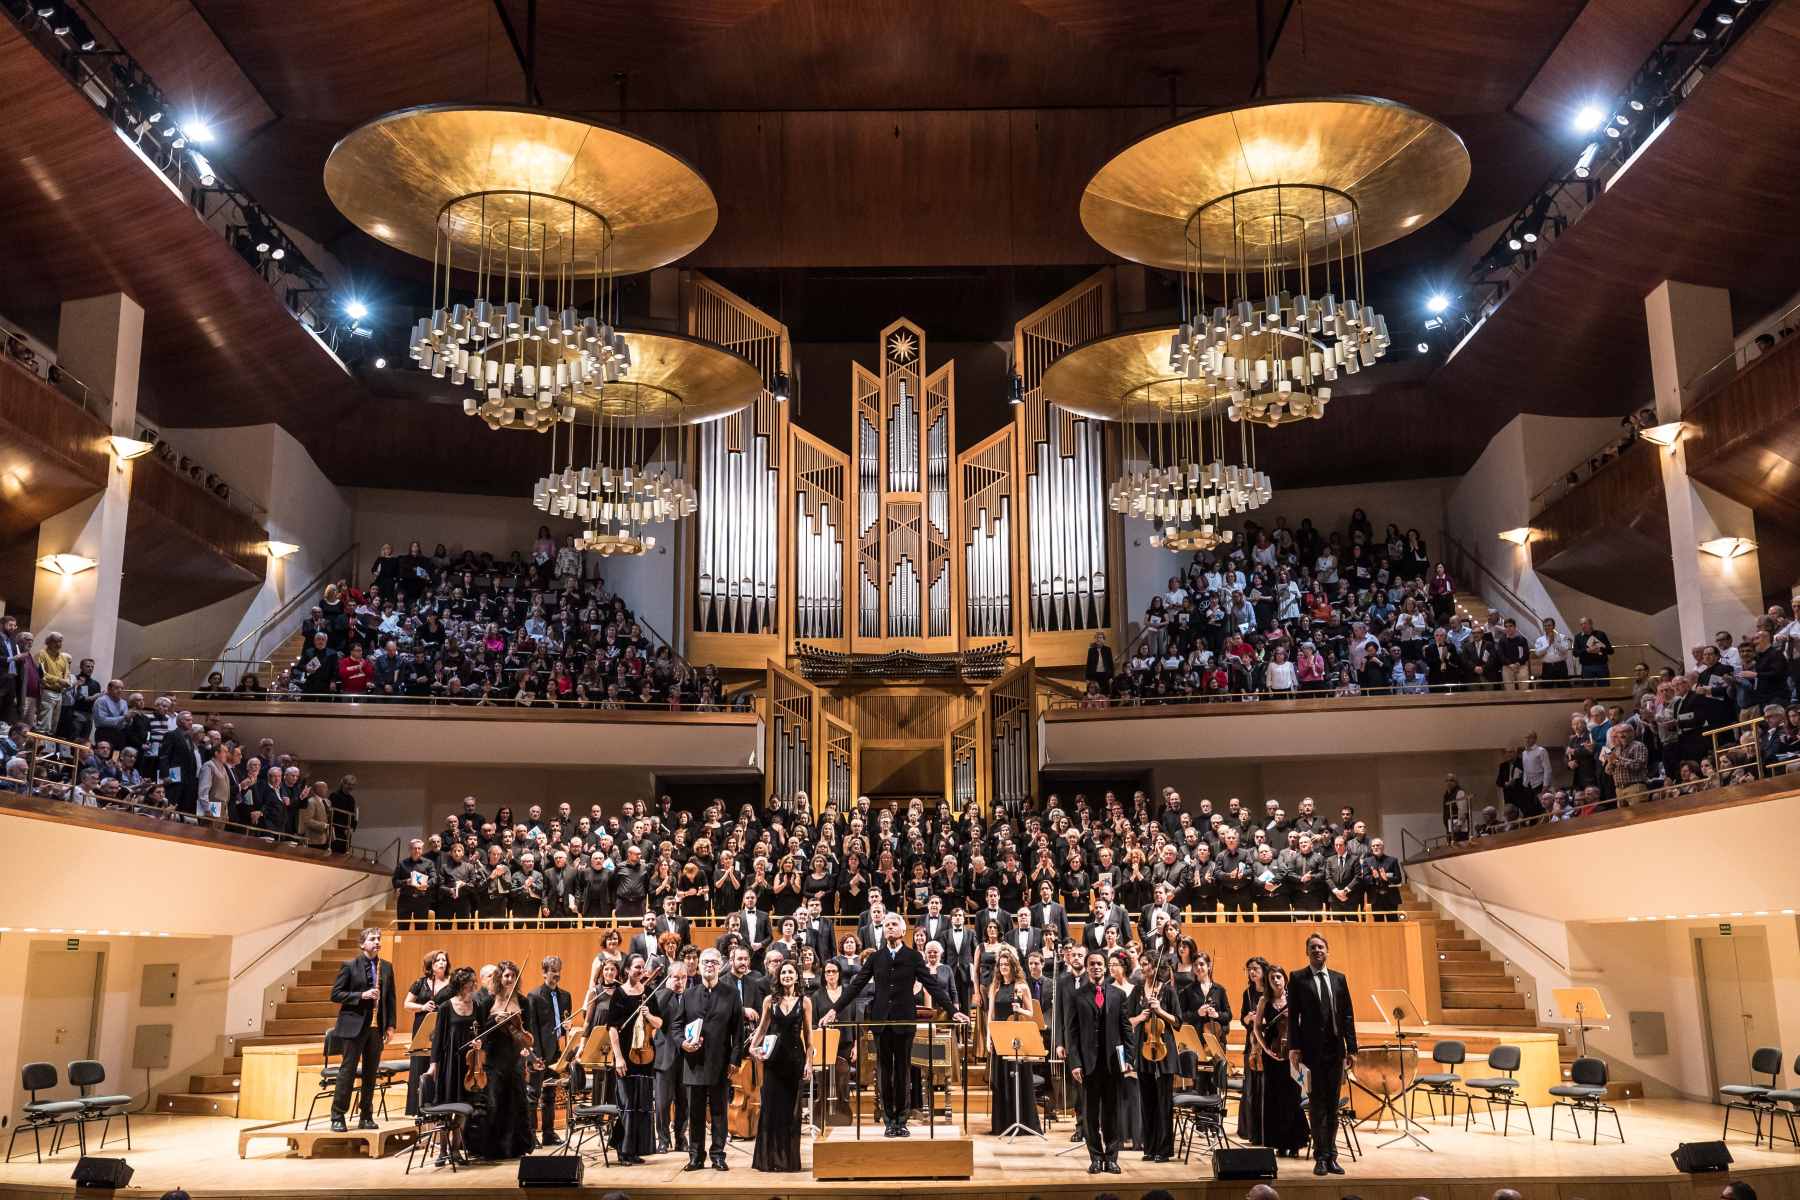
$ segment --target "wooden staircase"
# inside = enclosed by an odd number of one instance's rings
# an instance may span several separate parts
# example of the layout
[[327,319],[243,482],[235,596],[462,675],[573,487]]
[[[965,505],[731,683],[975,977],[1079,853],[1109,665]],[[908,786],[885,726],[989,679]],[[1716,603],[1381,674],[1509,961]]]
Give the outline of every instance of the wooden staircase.
[[155,1110],[164,1113],[236,1117],[242,1065],[241,1046],[306,1042],[312,1045],[299,1056],[302,1066],[323,1064],[323,1036],[335,1021],[338,1006],[330,1000],[330,990],[339,966],[359,949],[358,933],[368,925],[391,929],[396,915],[390,908],[368,913],[298,970],[296,981],[265,1022],[261,1034],[227,1038],[227,1052],[218,1071],[191,1074],[187,1091],[158,1093]]

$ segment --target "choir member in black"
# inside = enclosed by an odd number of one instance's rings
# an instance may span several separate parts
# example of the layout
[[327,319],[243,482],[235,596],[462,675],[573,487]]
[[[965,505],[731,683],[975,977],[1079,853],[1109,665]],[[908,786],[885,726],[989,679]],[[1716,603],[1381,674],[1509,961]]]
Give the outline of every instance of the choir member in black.
[[988,992],[986,1020],[989,1048],[988,1078],[992,1081],[991,1120],[990,1133],[1001,1134],[1017,1122],[1038,1133],[1042,1128],[1035,1097],[1035,1075],[1029,1062],[1016,1063],[1014,1046],[996,1042],[994,1030],[997,1021],[1040,1021],[1017,956],[1010,946],[1003,945],[997,957],[995,970]]
[[[826,1114],[848,1113],[849,1097],[848,1083],[855,1052],[855,1039],[851,1034],[855,1031],[842,1031],[837,1040],[835,1056],[818,1098]],[[843,968],[836,958],[824,960],[821,986],[811,995],[812,1009],[816,1014],[836,1005],[843,994]]]
[[613,1055],[614,1070],[621,1086],[617,1102],[621,1110],[618,1147],[620,1165],[642,1165],[646,1156],[656,1154],[654,1099],[655,1073],[655,1033],[665,1022],[655,989],[646,975],[646,957],[635,953],[628,958],[625,977],[614,993],[605,1019]]
[[446,851],[446,857],[441,860],[436,878],[436,887],[434,907],[435,924],[438,929],[450,929],[458,922],[466,928],[474,913],[474,902],[481,869],[467,859],[462,842],[451,842]]
[[[1261,1063],[1256,1055],[1246,1053],[1237,1132],[1238,1138],[1251,1144],[1261,1144],[1260,1130],[1262,1077]],[[1246,1046],[1252,1044],[1255,1027],[1260,1015],[1260,1002],[1266,990],[1266,960],[1259,956],[1254,956],[1245,963],[1246,986],[1241,997],[1239,1009],[1241,1023],[1246,1031]]]
[[883,918],[883,941],[844,990],[838,1001],[818,1018],[821,1025],[830,1025],[840,1010],[853,1002],[871,984],[874,989],[867,1011],[868,1020],[893,1023],[876,1029],[880,1097],[887,1127],[886,1137],[910,1137],[906,1127],[911,1053],[916,1027],[912,984],[922,982],[936,1003],[952,1013],[957,1024],[967,1023],[969,1017],[957,1008],[956,997],[928,971],[923,956],[904,943],[905,921],[899,913],[889,913]]
[[[448,985],[450,978],[450,961],[446,952],[437,949],[424,955],[421,976],[409,989],[402,1002],[404,1009],[412,1014],[411,1034],[415,1039],[427,1013],[437,1011],[436,996]],[[429,1052],[420,1047],[409,1057],[408,1088],[405,1113],[415,1115],[419,1108],[436,1102],[426,1078],[430,1062]]]
[[1268,965],[1265,976],[1267,987],[1259,1003],[1253,1049],[1260,1056],[1262,1081],[1258,1144],[1272,1148],[1281,1156],[1297,1156],[1305,1146],[1309,1135],[1299,1088],[1288,1063],[1290,1044],[1290,1019],[1287,972],[1281,966]]
[[[1053,1006],[1056,1021],[1052,1028],[1053,1049],[1058,1060],[1067,1064],[1069,1043],[1071,1039],[1075,995],[1082,984],[1085,971],[1085,954],[1078,942],[1070,941],[1064,943],[1064,968],[1058,971],[1054,987],[1055,1000]],[[1077,1122],[1070,1140],[1075,1143],[1084,1139],[1085,1098],[1083,1088],[1071,1087],[1071,1105],[1076,1112]],[[1059,1080],[1068,1078],[1065,1072],[1058,1075]]]
[[[473,968],[464,966],[452,972],[447,985],[448,995],[439,1005],[431,1041],[431,1058],[426,1074],[429,1087],[437,1104],[463,1103],[475,1108],[478,1114],[485,1110],[487,1096],[482,1092],[471,1092],[465,1086],[467,1047],[476,1034],[481,1012],[487,1007],[477,996],[477,975]],[[452,1156],[461,1159],[466,1131],[461,1121],[453,1124],[448,1144],[436,1163],[440,1166],[446,1165]]]
[[1071,1079],[1084,1089],[1084,1120],[1090,1157],[1089,1173],[1121,1173],[1117,1158],[1122,1140],[1119,1127],[1119,1102],[1124,1070],[1130,1053],[1131,1037],[1125,1014],[1125,997],[1106,982],[1106,961],[1100,950],[1089,950],[1085,963],[1085,977],[1072,995],[1067,1052]]
[[[672,1148],[683,1153],[687,1150],[687,1093],[681,1082],[682,1062],[679,1041],[681,1032],[672,1021],[665,1019],[655,1035],[655,1100],[656,1148],[660,1154]],[[657,1004],[660,1013],[673,1013],[679,1006],[690,975],[689,963],[678,957],[670,961],[658,990]]]
[[1357,1050],[1353,1005],[1345,976],[1327,968],[1328,942],[1317,932],[1307,939],[1308,967],[1297,973],[1291,982],[1289,1029],[1289,1068],[1304,1065],[1310,1074],[1310,1121],[1316,1175],[1344,1173],[1337,1160],[1337,1130],[1340,1089],[1345,1073],[1354,1069]]
[[524,998],[520,991],[519,967],[507,959],[497,963],[493,994],[479,1020],[479,1031],[484,1034],[488,1080],[486,1117],[472,1124],[467,1138],[470,1151],[478,1157],[497,1160],[521,1157],[535,1146],[527,1094],[526,1070],[533,1057]]
[[[1109,928],[1105,935],[1108,945],[1104,947],[1109,985],[1120,994],[1128,1018],[1141,990],[1133,973],[1133,963],[1128,954],[1117,948],[1118,934],[1116,929]],[[1141,1151],[1143,1145],[1144,1117],[1137,1087],[1128,1080],[1121,1084],[1118,1105],[1118,1120],[1119,1146]],[[1135,1031],[1133,1031],[1133,1043],[1127,1048],[1135,1054]]]
[[728,1070],[741,1059],[744,1043],[743,1011],[734,988],[720,980],[721,957],[716,949],[708,948],[699,955],[700,981],[688,983],[675,1016],[681,1027],[684,1084],[688,1087],[689,1151],[688,1171],[700,1170],[706,1165],[708,1124],[711,1128],[710,1161],[715,1170],[726,1171]]
[[806,1079],[811,1076],[812,1002],[801,990],[797,966],[785,961],[778,968],[772,992],[763,1000],[759,1022],[750,1039],[750,1052],[764,1063],[761,1097],[761,1112],[752,1161],[753,1169],[769,1172],[800,1172],[801,1099]]
[[389,1035],[398,1023],[392,965],[380,958],[381,931],[375,927],[362,930],[358,955],[342,964],[331,989],[331,1000],[341,1006],[333,1030],[342,1056],[331,1112],[331,1125],[334,1132],[344,1132],[351,1093],[360,1079],[361,1129],[376,1129],[373,1112],[379,1065]]
[[[1178,1065],[1174,1031],[1181,1023],[1181,1004],[1172,971],[1164,964],[1153,964],[1147,968],[1144,980],[1127,1006],[1128,1020],[1137,1039],[1136,1062],[1141,1119],[1141,1142],[1145,1161],[1160,1163],[1172,1161],[1174,1146],[1172,1101],[1174,1076]],[[1161,1037],[1152,1037],[1151,1021],[1162,1025]],[[1161,1055],[1155,1055],[1151,1048],[1161,1046]]]
[[436,889],[436,869],[431,860],[425,857],[425,842],[415,837],[409,844],[409,854],[398,862],[393,873],[393,884],[396,891],[397,929],[404,930],[425,928]]
[[540,1143],[549,1147],[561,1142],[555,1131],[555,1116],[557,1084],[548,1074],[547,1065],[556,1062],[561,1055],[571,1016],[571,996],[559,986],[563,960],[551,954],[540,961],[543,981],[528,997],[528,1025],[533,1037],[537,1064],[531,1072],[529,1100],[533,1110],[541,1114]]

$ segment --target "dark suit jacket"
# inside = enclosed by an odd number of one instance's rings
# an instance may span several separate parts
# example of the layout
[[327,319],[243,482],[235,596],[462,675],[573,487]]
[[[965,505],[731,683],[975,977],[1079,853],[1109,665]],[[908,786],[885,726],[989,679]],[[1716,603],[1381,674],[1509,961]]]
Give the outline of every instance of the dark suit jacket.
[[[771,987],[767,977],[759,972],[752,970],[744,976],[741,982],[742,1006],[760,1014],[763,1000],[771,993]],[[721,974],[721,986],[728,988],[735,995],[740,992],[739,981],[731,972],[727,971]]]
[[[741,910],[733,914],[726,923],[728,932],[736,933],[747,946],[754,943],[766,948],[767,944],[773,940],[774,935],[771,916],[759,909],[755,913],[753,929],[745,911]],[[756,951],[759,958],[762,951]]]
[[683,1083],[689,1085],[714,1085],[723,1083],[730,1067],[742,1059],[745,1037],[742,1012],[734,989],[725,977],[710,991],[696,980],[685,989],[676,1012],[677,1040],[684,1039],[687,1025],[697,1019],[702,1020],[700,1048],[693,1052],[682,1051]]
[[884,944],[872,954],[862,968],[846,985],[832,1012],[844,1010],[866,989],[872,989],[867,1014],[870,1020],[912,1020],[916,1007],[912,989],[915,982],[921,983],[939,1006],[952,1013],[959,1011],[958,999],[940,977],[933,975],[926,966],[923,956],[905,944],[891,953]]
[[1003,936],[1003,943],[1019,954],[1020,962],[1023,966],[1026,957],[1033,950],[1041,951],[1043,946],[1043,931],[1034,928],[1027,931],[1024,948],[1020,947],[1020,932],[1016,926],[1015,929]]
[[1089,645],[1085,665],[1085,677],[1091,679],[1100,679],[1109,678],[1114,672],[1114,657],[1110,646],[1101,644]]
[[938,941],[942,946],[944,935],[948,933],[950,926],[949,916],[941,915],[934,917],[927,916],[919,918],[919,923],[924,929],[928,941]]
[[1109,1071],[1120,1072],[1118,1049],[1123,1047],[1129,1056],[1132,1048],[1125,1008],[1125,996],[1109,984],[1102,983],[1104,1005],[1096,1006],[1094,985],[1083,976],[1068,1000],[1067,1028],[1069,1033],[1067,1045],[1067,1061],[1071,1069],[1080,1068],[1085,1074]]
[[796,939],[799,945],[809,945],[813,946],[821,961],[834,955],[836,951],[835,939],[836,935],[834,922],[828,917],[822,915],[816,922],[810,921],[803,923],[796,933]]
[[1041,901],[1030,906],[1034,924],[1041,930],[1055,930],[1060,941],[1067,941],[1069,923],[1064,905],[1054,901],[1047,904]]
[[655,934],[659,937],[666,931],[673,931],[677,933],[683,945],[690,943],[690,922],[688,918],[679,915],[672,918],[665,915],[657,917],[654,928]]
[[1307,966],[1291,972],[1289,990],[1290,1046],[1300,1051],[1304,1063],[1315,1070],[1318,1065],[1341,1061],[1344,1055],[1357,1053],[1357,1045],[1352,1001],[1345,976],[1338,971],[1328,969],[1328,981],[1332,991],[1332,1014],[1330,1019],[1321,1003],[1312,968]]
[[562,1031],[555,1014],[559,1012],[565,1022],[571,1013],[571,998],[569,992],[560,988],[555,989],[555,1006],[552,1005],[550,988],[541,985],[527,995],[527,1025],[535,1043],[534,1053],[548,1062],[554,1060],[562,1051]]
[[377,1017],[377,1003],[383,1033],[390,1031],[398,1024],[392,964],[385,959],[378,960],[380,1001],[367,1001],[360,994],[370,986],[366,956],[360,953],[341,965],[331,990],[331,1000],[341,1006],[334,1028],[335,1035],[345,1039],[359,1036]]

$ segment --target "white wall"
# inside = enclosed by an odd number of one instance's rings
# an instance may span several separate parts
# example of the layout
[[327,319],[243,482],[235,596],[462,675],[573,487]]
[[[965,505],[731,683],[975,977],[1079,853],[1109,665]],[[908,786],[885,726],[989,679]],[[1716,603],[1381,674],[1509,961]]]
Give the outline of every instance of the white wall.
[[[228,428],[163,430],[165,436],[185,453],[209,465],[266,510],[269,538],[296,544],[301,549],[284,560],[271,560],[262,585],[148,627],[120,621],[118,661],[124,671],[152,657],[217,658],[279,609],[351,544],[351,508],[294,437],[274,424]],[[256,659],[274,651],[305,619],[307,605],[300,604],[285,618],[232,653],[232,659]],[[241,668],[224,667],[228,682],[235,682]],[[149,682],[174,684],[157,676]]]
[[[1309,517],[1322,534],[1346,531],[1353,511],[1361,507],[1379,535],[1390,522],[1403,529],[1418,528],[1434,551],[1443,523],[1447,500],[1457,482],[1453,477],[1364,483],[1351,485],[1283,490],[1276,470],[1272,502],[1247,516],[1271,528],[1278,517],[1286,517],[1289,527],[1298,528],[1302,519]],[[1135,636],[1151,597],[1165,591],[1168,577],[1191,561],[1191,555],[1174,553],[1151,546],[1152,527],[1142,520],[1129,520],[1125,526],[1125,560],[1128,592],[1127,635]]]
[[[527,495],[514,498],[369,488],[342,489],[354,512],[354,540],[359,543],[363,576],[384,542],[404,554],[408,543],[417,539],[428,554],[441,542],[454,555],[468,549],[504,557],[514,550],[529,551],[540,527],[547,525],[558,539],[578,531],[577,523],[549,518],[532,506]],[[675,618],[678,569],[682,558],[674,525],[655,527],[658,545],[652,553],[636,558],[590,559],[589,576],[597,575],[664,639],[679,639],[681,631]]]
[[[1681,654],[1679,629],[1674,607],[1649,615],[1606,603],[1540,575],[1531,568],[1529,549],[1497,538],[1500,531],[1528,525],[1533,514],[1532,497],[1619,433],[1617,422],[1610,418],[1562,418],[1524,414],[1509,422],[1489,443],[1482,455],[1452,490],[1446,505],[1449,531],[1497,577],[1539,615],[1556,618],[1559,627],[1571,631],[1582,616],[1588,616],[1617,643],[1653,644],[1672,654]],[[1457,581],[1465,589],[1482,591],[1490,606],[1523,620],[1524,615],[1479,578]],[[1663,660],[1650,656],[1652,668],[1660,667]],[[1627,671],[1631,663],[1614,664]]]

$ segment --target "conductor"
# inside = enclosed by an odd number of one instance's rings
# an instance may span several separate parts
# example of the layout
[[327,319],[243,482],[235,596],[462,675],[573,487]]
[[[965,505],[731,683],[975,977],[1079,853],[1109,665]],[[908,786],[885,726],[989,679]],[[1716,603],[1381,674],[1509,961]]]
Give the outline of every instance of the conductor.
[[939,1006],[952,1013],[957,1024],[970,1020],[959,1008],[954,989],[928,968],[920,953],[904,943],[905,922],[901,914],[889,912],[882,923],[883,945],[875,950],[864,965],[817,1021],[821,1027],[832,1025],[838,1011],[849,1006],[871,983],[874,989],[868,1008],[868,1020],[897,1023],[876,1028],[877,1058],[881,1106],[884,1111],[887,1137],[910,1137],[906,1124],[910,1081],[911,1054],[915,1031],[914,983],[922,985]]
[[1086,981],[1075,988],[1069,1002],[1067,1059],[1072,1080],[1083,1088],[1086,1133],[1090,1158],[1089,1173],[1122,1173],[1117,1159],[1122,1139],[1120,1126],[1122,1082],[1133,1048],[1121,992],[1105,983],[1106,960],[1102,950],[1089,950],[1085,959]]
[[1306,940],[1308,966],[1294,973],[1289,986],[1290,1038],[1289,1065],[1296,1068],[1303,1064],[1311,1074],[1309,1104],[1315,1175],[1344,1174],[1337,1157],[1337,1135],[1341,1085],[1345,1072],[1354,1069],[1357,1049],[1353,1007],[1344,974],[1327,968],[1328,942],[1322,934],[1314,933]]
[[393,965],[380,959],[381,930],[369,927],[361,932],[359,953],[341,966],[331,990],[331,999],[341,1006],[333,1032],[342,1053],[331,1111],[331,1127],[334,1132],[344,1132],[351,1091],[357,1076],[361,1076],[361,1130],[378,1129],[373,1113],[376,1082],[383,1049],[397,1022]]

